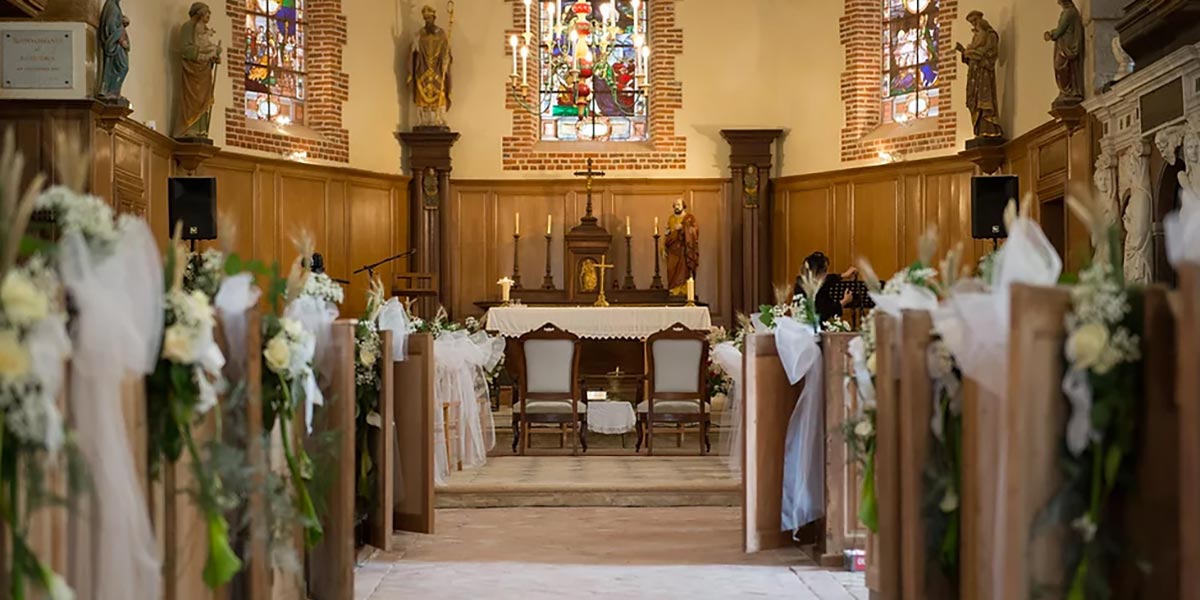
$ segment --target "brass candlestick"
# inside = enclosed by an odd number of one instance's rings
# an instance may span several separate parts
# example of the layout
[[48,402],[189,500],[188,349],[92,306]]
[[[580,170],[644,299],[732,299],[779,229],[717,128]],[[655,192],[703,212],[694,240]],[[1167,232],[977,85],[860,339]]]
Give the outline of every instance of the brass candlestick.
[[631,243],[632,237],[628,232],[625,237],[627,249],[626,270],[623,289],[630,290],[635,290],[636,288],[632,273],[632,247]]
[[660,255],[659,246],[660,234],[656,231],[653,236],[654,242],[654,274],[650,288],[653,290],[659,290],[663,289],[663,284],[660,272]]
[[542,289],[547,290],[556,290],[552,273],[551,264],[551,254],[552,234],[545,234],[546,246],[545,275],[543,281]]
[[513,282],[512,289],[522,289],[519,267],[519,244],[520,234],[515,232],[513,236],[514,242],[513,263],[512,278]]

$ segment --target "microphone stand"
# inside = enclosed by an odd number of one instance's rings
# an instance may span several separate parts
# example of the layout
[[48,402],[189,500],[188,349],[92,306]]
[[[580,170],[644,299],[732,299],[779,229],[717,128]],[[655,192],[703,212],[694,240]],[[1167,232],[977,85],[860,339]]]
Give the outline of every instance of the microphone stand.
[[354,276],[365,271],[368,273],[368,277],[373,280],[375,276],[374,270],[379,267],[386,264],[404,257],[410,256],[416,253],[416,249],[410,249],[410,250],[362,267],[352,273]]

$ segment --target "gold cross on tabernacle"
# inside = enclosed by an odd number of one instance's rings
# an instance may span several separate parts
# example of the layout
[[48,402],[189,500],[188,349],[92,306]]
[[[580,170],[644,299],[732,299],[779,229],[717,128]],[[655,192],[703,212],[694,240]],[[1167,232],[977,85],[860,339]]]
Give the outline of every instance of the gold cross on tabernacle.
[[586,177],[586,188],[587,196],[586,211],[584,219],[594,221],[592,206],[592,197],[593,177],[602,177],[606,174],[602,171],[597,171],[593,169],[593,159],[587,158],[587,170],[575,172],[574,175],[578,177]]
[[606,270],[615,266],[611,264],[607,264],[606,255],[602,255],[600,263],[592,265],[599,273],[599,295],[593,306],[601,307],[605,307],[609,306],[605,294],[605,278]]

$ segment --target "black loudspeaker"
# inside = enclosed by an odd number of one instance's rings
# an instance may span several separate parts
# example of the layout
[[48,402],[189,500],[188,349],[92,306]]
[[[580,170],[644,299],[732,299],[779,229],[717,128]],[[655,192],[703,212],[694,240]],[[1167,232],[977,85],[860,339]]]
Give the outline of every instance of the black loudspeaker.
[[169,210],[170,235],[174,234],[176,223],[182,222],[182,240],[217,240],[216,179],[211,177],[173,177],[168,179],[169,197]]
[[971,193],[972,221],[972,238],[977,239],[994,239],[1007,237],[1003,215],[1006,207],[1010,200],[1019,200],[1018,177],[1009,175],[999,176],[978,176],[972,178]]

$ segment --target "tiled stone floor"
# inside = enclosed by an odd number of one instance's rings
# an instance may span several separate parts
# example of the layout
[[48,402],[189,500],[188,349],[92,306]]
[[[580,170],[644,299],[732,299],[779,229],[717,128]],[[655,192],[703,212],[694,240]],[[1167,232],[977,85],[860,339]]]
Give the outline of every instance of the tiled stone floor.
[[361,567],[355,580],[356,600],[441,600],[476,598],[534,600],[554,598],[695,599],[774,598],[798,600],[865,600],[867,593],[861,575],[816,569],[797,549],[787,549],[748,555],[741,552],[740,509],[731,507],[620,508],[614,507],[556,508],[451,509],[438,511],[436,536],[400,535],[394,552],[378,554]]

